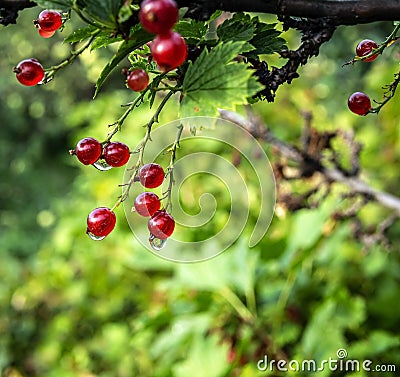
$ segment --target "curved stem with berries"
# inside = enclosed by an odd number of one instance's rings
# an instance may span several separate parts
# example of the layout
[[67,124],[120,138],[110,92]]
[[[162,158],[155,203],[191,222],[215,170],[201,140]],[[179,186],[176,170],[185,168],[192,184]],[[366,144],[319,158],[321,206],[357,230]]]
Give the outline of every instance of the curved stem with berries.
[[[128,181],[128,182],[123,185],[124,189],[122,193],[119,197],[117,201],[112,208],[112,211],[119,206],[123,202],[128,198],[130,189],[131,189],[133,183],[138,180],[138,176],[137,176],[139,168],[144,164],[143,160],[145,148],[147,144],[147,142],[151,140],[151,131],[154,124],[158,122],[158,118],[162,110],[170,98],[175,92],[171,91],[165,96],[150,120],[147,125],[147,130],[145,135],[139,147],[136,151],[136,153],[139,153],[138,160],[135,166],[131,168],[132,172]],[[130,110],[126,115],[124,120],[129,113],[133,109],[137,102],[135,101],[129,106]],[[117,121],[116,127],[119,125]],[[115,133],[119,130],[116,129]],[[144,93],[140,94],[144,96]],[[112,136],[111,134],[110,140]]]
[[374,60],[374,58],[380,54],[388,47],[398,40],[397,32],[399,31],[400,27],[400,23],[395,26],[395,27],[389,36],[376,48],[371,49],[371,52],[362,56],[356,56],[350,61],[344,64],[344,66],[348,65],[353,64],[359,61],[370,61]]

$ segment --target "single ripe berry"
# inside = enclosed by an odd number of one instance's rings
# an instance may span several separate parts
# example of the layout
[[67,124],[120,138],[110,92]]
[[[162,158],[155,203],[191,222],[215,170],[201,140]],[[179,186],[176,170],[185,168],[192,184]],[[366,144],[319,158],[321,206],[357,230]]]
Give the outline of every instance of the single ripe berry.
[[152,235],[157,238],[163,240],[171,236],[174,230],[175,226],[175,222],[173,217],[168,213],[164,210],[160,210],[150,217],[148,224],[148,228],[151,234]]
[[178,67],[186,61],[188,51],[186,43],[179,33],[171,31],[167,33],[156,37],[151,45],[151,53],[153,58],[161,70],[165,72],[172,70]]
[[[356,48],[356,52],[357,56],[362,57],[367,55],[371,53],[373,49],[375,49],[379,47],[377,43],[375,41],[368,39],[364,39],[366,40],[363,40],[358,44]],[[371,57],[364,60],[366,62],[370,62],[374,60],[378,57],[378,53],[371,56]]]
[[139,18],[140,22],[145,29],[150,32],[156,34],[163,34],[169,31],[174,25],[178,19],[178,8],[174,0],[144,0],[141,4],[139,14]]
[[75,150],[71,151],[70,150],[70,154],[75,154],[80,162],[85,165],[89,165],[95,163],[100,157],[102,153],[102,146],[99,141],[93,138],[89,137],[81,140],[77,143]]
[[148,163],[150,164],[145,164],[139,171],[139,178],[142,185],[147,188],[155,188],[161,185],[164,179],[165,174],[163,168],[158,164],[152,163]]
[[38,31],[40,36],[44,38],[48,38],[52,37],[55,33],[55,31],[44,31],[42,28],[38,27]]
[[127,84],[130,89],[134,91],[139,92],[143,90],[148,86],[149,80],[149,76],[147,72],[145,70],[137,68],[131,71],[127,74]]
[[159,210],[161,205],[159,197],[154,193],[150,192],[143,192],[137,196],[134,203],[134,207],[137,213],[141,215],[142,216],[152,216],[155,212]]
[[128,161],[130,157],[130,151],[128,146],[123,143],[119,142],[111,142],[105,146],[103,150],[103,156],[106,162],[111,166],[115,167],[119,167],[125,165]]
[[369,98],[365,93],[361,92],[355,92],[349,97],[348,102],[348,106],[351,111],[356,114],[361,115],[366,115],[371,109],[371,102]]
[[95,209],[90,212],[87,218],[87,234],[88,234],[97,238],[103,238],[109,234],[114,228],[116,223],[116,218],[115,213],[108,208],[104,207],[100,207]]
[[49,32],[55,31],[59,29],[62,25],[62,17],[60,13],[56,11],[50,10],[44,10],[38,15],[38,20],[34,21],[34,23],[39,26],[41,30]]
[[22,84],[26,86],[35,86],[43,80],[45,74],[42,66],[36,59],[30,58],[32,59],[27,59],[20,62],[18,64],[13,70],[16,75],[17,80]]

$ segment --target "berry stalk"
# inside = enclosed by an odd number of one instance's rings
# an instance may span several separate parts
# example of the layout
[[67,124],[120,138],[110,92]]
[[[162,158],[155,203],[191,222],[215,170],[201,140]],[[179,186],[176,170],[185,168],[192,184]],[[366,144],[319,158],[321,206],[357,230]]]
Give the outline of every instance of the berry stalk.
[[[171,91],[166,95],[149,121],[147,125],[147,130],[145,135],[137,151],[139,154],[138,160],[135,166],[131,169],[132,171],[131,175],[128,181],[124,186],[124,190],[114,205],[111,210],[113,211],[124,201],[128,198],[130,189],[133,183],[138,180],[138,171],[140,167],[144,165],[143,158],[145,149],[147,142],[151,140],[151,131],[154,124],[158,122],[158,118],[162,110],[170,98],[175,92]],[[137,102],[135,101],[129,106],[131,109],[125,117],[125,118],[134,107],[133,105]],[[147,90],[141,94],[144,95]]]
[[96,37],[100,32],[101,31],[97,31],[89,40],[89,41],[80,48],[78,50],[71,52],[71,53],[70,57],[63,61],[59,64],[55,66],[52,66],[46,69],[45,70],[46,74],[45,76],[44,83],[47,83],[52,80],[57,71],[67,66],[68,65],[73,63],[76,58],[80,55],[89,47]]
[[163,200],[166,199],[166,203],[164,207],[166,211],[171,212],[172,210],[172,202],[171,197],[172,191],[172,187],[174,184],[174,179],[173,174],[174,164],[176,157],[177,149],[180,148],[180,141],[183,130],[183,126],[181,123],[178,127],[177,135],[175,140],[173,144],[167,151],[171,153],[170,162],[166,172],[166,176],[168,176],[169,183],[167,189],[163,194]]

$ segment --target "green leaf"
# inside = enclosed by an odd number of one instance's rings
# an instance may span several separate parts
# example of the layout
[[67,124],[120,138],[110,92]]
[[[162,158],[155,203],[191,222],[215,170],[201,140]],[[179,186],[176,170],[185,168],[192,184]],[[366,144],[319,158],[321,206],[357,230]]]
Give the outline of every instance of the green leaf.
[[34,0],[40,7],[48,9],[66,9],[71,8],[73,4],[73,0]]
[[64,43],[74,43],[81,42],[86,39],[92,36],[97,32],[98,32],[98,29],[93,26],[89,25],[89,26],[82,28],[76,30],[64,39]]
[[249,15],[245,15],[241,13],[236,13],[232,18],[225,21],[217,28],[217,35],[221,41],[248,41],[252,39],[254,35],[255,30],[255,26],[252,20]]
[[138,48],[152,39],[152,35],[148,33],[141,28],[132,38],[132,39],[122,42],[117,52],[104,68],[101,73],[96,83],[96,88],[94,98],[96,97],[100,89],[109,75],[116,66],[131,52]]
[[203,39],[207,33],[208,28],[207,25],[203,22],[192,20],[188,21],[184,20],[185,21],[181,21],[175,25],[174,30],[181,34],[182,37],[186,39],[188,43],[196,43],[196,41]]
[[202,116],[216,116],[218,108],[232,109],[236,105],[246,103],[246,98],[251,96],[261,89],[261,86],[252,75],[252,71],[248,69],[244,63],[235,62],[231,61],[242,51],[243,42],[228,42],[219,44],[210,51],[205,49],[194,63],[190,64],[184,79],[183,86],[183,99],[181,105],[181,113],[182,117],[186,117],[195,115]]
[[255,32],[254,37],[248,42],[256,48],[249,53],[245,54],[248,57],[252,57],[256,58],[258,55],[265,54],[269,54],[280,51],[284,48],[286,41],[280,37],[281,32],[274,28],[275,24],[258,23]]
[[227,371],[230,366],[226,361],[226,357],[228,350],[228,344],[222,344],[218,336],[214,335],[205,337],[203,335],[196,336],[188,349],[187,357],[173,368],[173,375],[177,377],[185,377],[189,375],[193,377],[204,377],[204,367],[207,366],[207,377],[218,377],[226,374]]
[[108,46],[110,44],[122,41],[122,37],[120,36],[116,37],[114,36],[110,36],[110,33],[105,32],[101,32],[98,36],[97,35],[91,46],[91,50],[93,50],[104,47]]
[[79,0],[79,7],[86,12],[89,16],[103,25],[112,28],[117,25],[117,20],[118,14],[120,9],[123,4],[123,0]]

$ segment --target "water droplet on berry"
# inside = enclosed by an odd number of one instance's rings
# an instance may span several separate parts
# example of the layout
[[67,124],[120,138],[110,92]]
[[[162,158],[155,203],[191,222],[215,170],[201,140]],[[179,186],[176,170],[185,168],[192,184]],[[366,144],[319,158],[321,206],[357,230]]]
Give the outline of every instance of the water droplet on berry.
[[96,163],[91,164],[96,168],[101,171],[106,171],[111,169],[112,167],[103,159],[100,159],[95,162]]
[[165,244],[166,246],[167,239],[162,240],[158,238],[151,234],[149,238],[149,241],[152,248],[156,251],[158,251],[164,248]]
[[92,233],[88,230],[86,232],[87,234],[92,240],[99,241],[103,240],[105,237],[106,236],[97,236]]

